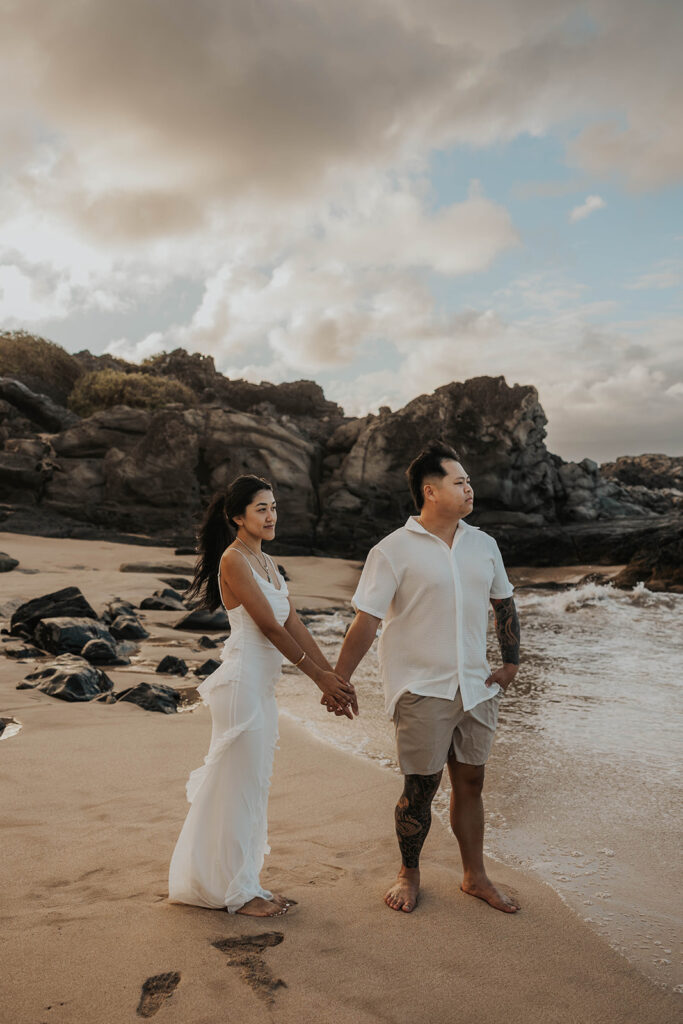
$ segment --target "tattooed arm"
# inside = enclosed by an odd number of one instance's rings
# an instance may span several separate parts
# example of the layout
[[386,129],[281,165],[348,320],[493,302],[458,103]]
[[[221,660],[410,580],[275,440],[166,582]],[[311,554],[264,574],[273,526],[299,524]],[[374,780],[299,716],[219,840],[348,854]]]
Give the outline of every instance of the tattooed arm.
[[496,631],[504,664],[486,680],[486,685],[490,686],[497,682],[504,692],[512,681],[518,671],[520,647],[520,628],[518,615],[513,597],[501,599],[491,598],[491,604],[494,610]]

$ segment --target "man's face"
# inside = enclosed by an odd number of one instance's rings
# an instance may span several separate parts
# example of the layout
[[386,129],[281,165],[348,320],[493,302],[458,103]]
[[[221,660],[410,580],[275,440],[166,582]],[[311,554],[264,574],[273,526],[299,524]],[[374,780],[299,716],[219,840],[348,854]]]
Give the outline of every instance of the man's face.
[[443,459],[442,466],[447,473],[444,477],[430,477],[425,479],[424,486],[425,502],[433,502],[435,511],[447,518],[461,518],[469,514],[473,508],[473,500],[474,496],[469,477],[460,463],[450,459]]

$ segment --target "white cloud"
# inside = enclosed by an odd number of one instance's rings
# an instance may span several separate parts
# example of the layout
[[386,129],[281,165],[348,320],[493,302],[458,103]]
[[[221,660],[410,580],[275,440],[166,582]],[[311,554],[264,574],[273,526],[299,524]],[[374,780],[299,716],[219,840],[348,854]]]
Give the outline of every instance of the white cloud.
[[[201,5],[70,0],[54,6],[34,0],[7,0],[0,46],[0,125],[5,142],[0,187],[2,309],[11,327],[100,310],[135,310],[175,282],[191,281],[204,294],[193,315],[169,329],[118,339],[109,348],[134,360],[178,344],[212,353],[221,369],[276,378],[314,372],[332,376],[355,412],[375,401],[393,404],[446,380],[490,372],[538,384],[560,442],[569,444],[560,381],[571,375],[594,409],[606,402],[602,431],[607,435],[611,422],[654,436],[638,407],[618,405],[619,388],[635,395],[629,367],[637,363],[654,375],[640,382],[649,397],[652,424],[678,399],[672,367],[659,363],[654,338],[670,353],[670,343],[649,324],[592,327],[616,314],[604,303],[587,304],[577,283],[527,275],[476,309],[453,315],[439,308],[426,283],[430,277],[479,273],[519,241],[508,211],[474,189],[460,201],[435,211],[425,174],[431,152],[454,145],[489,146],[526,134],[568,137],[575,184],[590,171],[643,189],[674,181],[683,170],[683,127],[676,104],[681,90],[680,44],[683,8],[677,0],[591,0],[586,4],[555,0],[422,0],[300,0],[296,3],[205,0]],[[365,373],[362,353],[377,342],[393,352],[392,368]],[[662,266],[630,287],[669,287],[673,271]],[[569,215],[574,222],[605,205],[593,194]],[[560,195],[567,184],[537,185],[536,192]],[[580,408],[571,392],[565,409]]]
[[569,215],[570,221],[575,222],[584,219],[592,213],[599,209],[604,208],[606,204],[604,199],[597,195],[589,195],[583,203],[573,208]]
[[417,7],[402,0],[302,0],[294,5],[262,0],[256,17],[251,0],[208,1],[200,5],[140,4],[132,0],[69,0],[54,6],[35,0],[7,0],[0,46],[0,124],[7,129],[7,173],[30,202],[59,213],[82,235],[110,245],[213,231],[218,215],[247,200],[278,206],[333,196],[369,172],[411,168],[431,149],[458,144],[487,145],[590,120],[573,143],[572,156],[592,174],[620,174],[636,188],[673,181],[683,170],[683,130],[676,106],[681,87],[680,39],[683,28],[683,7],[675,0],[592,0],[587,5],[557,0],[496,0],[483,6],[471,0],[426,0]]
[[661,261],[653,270],[641,275],[634,281],[623,286],[631,290],[664,290],[680,286],[683,276],[683,264],[679,261]]

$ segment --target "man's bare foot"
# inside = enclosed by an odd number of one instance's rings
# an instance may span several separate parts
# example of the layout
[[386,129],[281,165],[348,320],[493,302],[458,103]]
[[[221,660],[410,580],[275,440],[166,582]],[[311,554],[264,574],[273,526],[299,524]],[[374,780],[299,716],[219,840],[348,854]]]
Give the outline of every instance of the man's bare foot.
[[396,883],[387,891],[384,898],[385,902],[390,908],[408,913],[413,911],[417,905],[420,879],[419,869],[409,869],[401,867]]
[[285,915],[290,908],[272,900],[268,900],[260,897],[255,897],[246,903],[235,912],[238,914],[256,917],[270,917]]
[[502,893],[485,874],[482,878],[467,880],[463,879],[461,890],[465,893],[476,897],[488,903],[493,907],[505,913],[516,913],[520,908],[520,904],[513,898]]

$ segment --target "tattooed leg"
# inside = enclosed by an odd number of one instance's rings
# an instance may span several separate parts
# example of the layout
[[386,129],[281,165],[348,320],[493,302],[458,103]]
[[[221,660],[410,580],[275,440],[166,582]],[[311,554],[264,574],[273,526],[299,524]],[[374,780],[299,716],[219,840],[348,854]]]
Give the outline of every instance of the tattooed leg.
[[396,832],[404,867],[418,869],[421,850],[431,825],[431,805],[441,779],[442,771],[432,775],[406,775],[404,789],[395,809]]
[[431,804],[440,782],[442,771],[431,775],[405,775],[404,791],[398,802],[395,812],[396,833],[402,858],[402,865],[396,882],[385,895],[385,902],[393,909],[411,913],[416,904],[419,890],[419,857],[431,824]]

